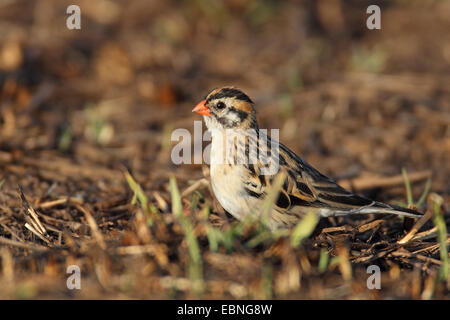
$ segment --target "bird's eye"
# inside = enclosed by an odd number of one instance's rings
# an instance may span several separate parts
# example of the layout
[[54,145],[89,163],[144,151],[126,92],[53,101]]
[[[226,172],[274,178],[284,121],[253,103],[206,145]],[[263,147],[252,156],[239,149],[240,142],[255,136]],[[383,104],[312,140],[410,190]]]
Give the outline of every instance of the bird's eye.
[[225,108],[226,107],[225,103],[221,102],[218,102],[216,106],[217,109],[221,110]]

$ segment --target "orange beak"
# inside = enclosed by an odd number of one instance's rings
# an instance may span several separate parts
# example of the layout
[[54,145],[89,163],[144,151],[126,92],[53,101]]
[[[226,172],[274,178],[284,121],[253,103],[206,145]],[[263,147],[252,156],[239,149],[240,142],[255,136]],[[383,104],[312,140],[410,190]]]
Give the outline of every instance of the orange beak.
[[206,107],[206,100],[203,100],[195,106],[195,108],[191,111],[201,115],[210,116],[210,111],[208,107]]

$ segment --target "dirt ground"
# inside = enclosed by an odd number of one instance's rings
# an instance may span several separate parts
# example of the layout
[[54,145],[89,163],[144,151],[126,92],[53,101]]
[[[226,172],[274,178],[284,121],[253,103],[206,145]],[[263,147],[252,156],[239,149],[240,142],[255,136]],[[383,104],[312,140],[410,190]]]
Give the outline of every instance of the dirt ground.
[[[60,0],[11,0],[0,3],[0,298],[163,299],[185,298],[226,299],[449,299],[448,257],[450,206],[450,1],[368,1],[354,0],[288,1],[200,0],[144,1],[80,0],[81,30],[68,30],[66,9],[72,1]],[[421,212],[427,212],[427,221],[409,241],[399,244],[415,222],[394,217],[365,216],[352,219],[325,218],[299,246],[292,245],[292,234],[272,235],[261,226],[241,225],[219,206],[209,188],[206,165],[175,165],[171,160],[171,131],[181,127],[193,132],[194,120],[201,120],[190,111],[211,89],[225,85],[237,85],[255,101],[260,127],[280,129],[280,141],[325,174],[337,179],[343,186],[380,201],[406,205],[408,195],[401,169],[406,169],[413,201]],[[367,7],[373,3],[381,6],[381,30],[366,29]],[[381,269],[381,289],[369,290],[367,266],[376,265]],[[68,290],[68,266],[77,265],[81,272],[81,289]]]

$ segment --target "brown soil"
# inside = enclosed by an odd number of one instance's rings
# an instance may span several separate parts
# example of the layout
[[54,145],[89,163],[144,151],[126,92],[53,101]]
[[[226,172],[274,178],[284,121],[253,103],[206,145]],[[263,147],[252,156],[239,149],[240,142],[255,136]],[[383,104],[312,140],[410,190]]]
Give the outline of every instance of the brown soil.
[[[193,120],[201,120],[190,111],[210,89],[224,85],[240,86],[256,102],[260,127],[280,129],[280,140],[312,165],[354,191],[388,203],[407,202],[401,169],[405,167],[411,180],[413,200],[418,201],[425,188],[427,177],[431,177],[430,195],[418,209],[433,215],[431,204],[443,200],[442,209],[448,230],[450,221],[450,1],[245,1],[241,0],[205,1],[78,1],[82,13],[81,30],[66,29],[68,1],[41,1],[11,0],[0,7],[0,298],[254,298],[327,299],[449,298],[450,281],[439,281],[438,273],[444,262],[436,233],[426,231],[433,228],[433,219],[428,220],[415,238],[403,245],[396,243],[411,229],[411,221],[390,217],[369,216],[350,219],[323,219],[313,234],[297,248],[292,248],[288,235],[275,239],[256,226],[242,228],[217,204],[207,184],[199,182],[195,192],[182,194],[183,219],[174,215],[168,181],[173,176],[181,192],[205,177],[200,165],[174,165],[170,158],[172,129],[183,128],[193,131]],[[377,3],[382,7],[382,30],[368,30],[365,26],[366,6]],[[124,176],[129,171],[148,199],[151,208],[145,211],[133,198],[133,192]],[[381,290],[368,290],[366,268],[373,263],[381,268]],[[68,290],[66,268],[72,264],[81,267],[81,290]],[[207,230],[221,230],[228,238],[213,246]],[[195,245],[186,234],[186,226],[180,219],[192,226],[201,257],[195,256]],[[32,207],[47,233],[39,233],[31,214]],[[20,199],[20,185],[27,202]],[[252,245],[257,235],[263,240]]]

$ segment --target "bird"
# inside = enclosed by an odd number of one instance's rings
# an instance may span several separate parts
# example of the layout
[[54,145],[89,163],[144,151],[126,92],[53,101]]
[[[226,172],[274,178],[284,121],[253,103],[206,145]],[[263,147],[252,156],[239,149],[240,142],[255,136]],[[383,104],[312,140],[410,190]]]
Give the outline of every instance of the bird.
[[[213,89],[192,111],[203,116],[207,128],[211,133],[210,166],[210,176],[213,193],[222,207],[236,219],[243,220],[247,218],[262,219],[265,201],[279,174],[284,172],[284,180],[266,220],[270,229],[288,229],[294,227],[308,212],[312,212],[320,218],[334,216],[344,216],[358,214],[391,214],[413,218],[419,218],[422,214],[415,210],[372,200],[364,196],[353,193],[338,185],[336,181],[321,173],[288,148],[263,132],[258,126],[254,104],[250,97],[237,87],[230,86]],[[275,157],[278,163],[276,172],[269,170],[267,158]],[[268,155],[266,159],[257,156],[264,153]],[[275,151],[270,148],[274,145],[278,147]]]

